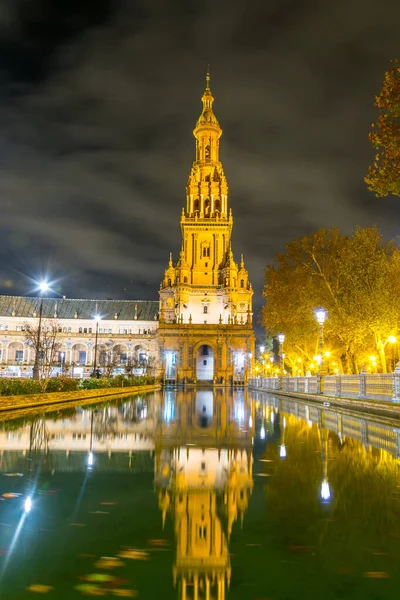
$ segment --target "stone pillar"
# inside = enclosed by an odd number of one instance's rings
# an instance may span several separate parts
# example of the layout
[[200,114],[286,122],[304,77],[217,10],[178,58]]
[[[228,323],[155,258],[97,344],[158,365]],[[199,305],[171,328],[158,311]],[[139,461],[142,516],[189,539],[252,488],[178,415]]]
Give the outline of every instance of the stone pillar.
[[199,584],[198,578],[197,574],[194,578],[194,600],[198,600],[198,593],[199,589],[198,582]]
[[359,376],[359,392],[358,397],[363,398],[365,397],[366,393],[366,371],[365,367],[363,367]]
[[400,360],[396,365],[396,366],[395,370],[393,374],[392,385],[392,398],[393,402],[400,402]]
[[335,395],[340,397],[341,395],[341,376],[339,375],[337,375],[335,379]]

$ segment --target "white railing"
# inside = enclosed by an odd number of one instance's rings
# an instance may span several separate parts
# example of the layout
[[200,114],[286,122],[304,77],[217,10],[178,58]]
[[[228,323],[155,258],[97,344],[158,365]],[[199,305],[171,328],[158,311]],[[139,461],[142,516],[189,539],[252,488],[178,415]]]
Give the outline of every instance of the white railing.
[[290,392],[296,392],[312,394],[322,394],[331,396],[366,399],[381,400],[392,402],[400,402],[400,368],[396,368],[395,373],[381,374],[371,374],[363,372],[357,375],[353,375],[294,377],[253,378],[249,380],[249,387],[265,390],[272,390]]

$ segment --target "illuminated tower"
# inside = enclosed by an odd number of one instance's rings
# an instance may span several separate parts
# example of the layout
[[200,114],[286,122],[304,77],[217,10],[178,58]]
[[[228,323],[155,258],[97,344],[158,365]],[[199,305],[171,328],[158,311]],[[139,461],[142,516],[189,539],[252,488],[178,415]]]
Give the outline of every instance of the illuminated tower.
[[252,311],[252,298],[253,292],[242,257],[239,266],[234,260],[231,244],[231,236],[233,224],[232,212],[228,205],[228,186],[219,154],[222,130],[213,111],[214,98],[210,89],[210,77],[207,73],[205,91],[202,97],[203,109],[193,132],[195,139],[195,158],[190,173],[186,189],[186,211],[182,209],[181,224],[182,238],[182,246],[178,261],[174,264],[171,259],[162,284],[160,294],[163,305],[164,318],[168,322],[179,321],[197,323],[227,323],[231,320],[247,321],[247,313]]
[[[194,378],[198,380],[229,379],[240,378],[245,379],[245,372],[249,371],[254,342],[252,327],[252,289],[242,255],[239,264],[234,259],[231,241],[233,222],[232,212],[228,205],[228,187],[220,157],[220,141],[222,130],[213,111],[214,98],[210,88],[210,77],[207,72],[206,88],[202,97],[202,110],[193,132],[195,139],[195,159],[192,165],[186,189],[186,209],[182,209],[181,221],[182,244],[178,260],[174,262],[171,255],[160,289],[160,355],[164,372],[169,373],[168,379]],[[192,353],[189,340],[186,349],[178,358],[173,338],[172,325],[179,336],[190,334],[189,327],[193,331],[201,325],[207,338],[196,345],[195,334],[192,338]],[[230,328],[242,328],[241,335],[235,334],[235,343],[230,349],[224,340],[219,344],[216,337]],[[200,360],[198,353],[200,346],[208,346],[210,350],[204,350],[204,361]],[[216,362],[216,350],[218,345],[224,346]],[[164,342],[165,337],[169,338],[167,348]],[[233,358],[232,353],[236,353],[238,358]]]

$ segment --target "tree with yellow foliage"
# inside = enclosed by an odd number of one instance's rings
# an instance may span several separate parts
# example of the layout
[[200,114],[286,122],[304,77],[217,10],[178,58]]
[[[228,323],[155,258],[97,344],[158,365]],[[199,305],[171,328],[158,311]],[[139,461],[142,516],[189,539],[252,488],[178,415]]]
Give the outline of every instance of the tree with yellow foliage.
[[362,229],[358,227],[351,236],[343,236],[337,228],[319,230],[308,236],[294,240],[286,246],[286,253],[277,256],[276,264],[267,266],[264,293],[266,304],[263,310],[263,321],[266,331],[270,334],[285,333],[285,351],[291,363],[297,356],[310,363],[314,355],[318,353],[318,327],[314,312],[320,305],[329,313],[324,328],[325,349],[336,349],[342,363],[342,371],[349,373],[360,372],[360,357],[370,350],[378,352],[382,371],[386,372],[385,349],[389,336],[397,333],[400,310],[400,297],[398,293],[400,282],[400,250],[393,242],[384,243],[380,233],[376,227]]

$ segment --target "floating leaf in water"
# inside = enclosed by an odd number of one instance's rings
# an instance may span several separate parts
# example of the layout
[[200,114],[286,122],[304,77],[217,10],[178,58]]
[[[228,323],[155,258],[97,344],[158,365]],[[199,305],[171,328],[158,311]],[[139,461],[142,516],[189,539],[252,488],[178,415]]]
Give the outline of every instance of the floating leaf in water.
[[384,572],[365,572],[364,575],[364,577],[371,578],[389,578],[389,577],[388,573]]
[[119,567],[124,565],[124,563],[116,558],[112,557],[101,557],[101,559],[95,563],[95,567],[101,569],[109,569]]
[[26,588],[29,592],[45,594],[52,590],[53,588],[52,586],[40,584],[32,584]]
[[114,577],[110,575],[101,573],[93,573],[82,577],[84,580],[92,582],[104,582],[113,581]]
[[138,593],[136,590],[122,589],[113,589],[109,591],[115,596],[122,597],[134,597],[138,595]]
[[149,541],[148,539],[148,544],[155,546],[165,546],[169,545],[169,541],[166,539],[150,539]]
[[133,549],[128,549],[121,552],[120,552],[118,556],[122,558],[134,560],[149,560],[149,553],[145,551],[141,550]]
[[82,585],[75,586],[75,589],[81,592],[82,594],[94,596],[103,596],[107,594],[108,592],[102,588],[98,586],[91,584],[80,584]]

